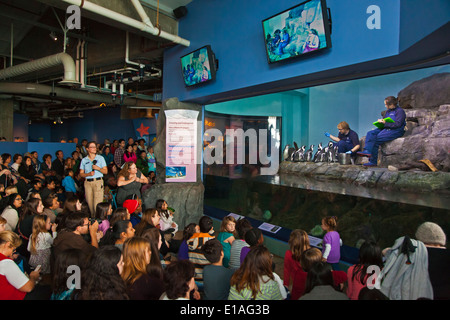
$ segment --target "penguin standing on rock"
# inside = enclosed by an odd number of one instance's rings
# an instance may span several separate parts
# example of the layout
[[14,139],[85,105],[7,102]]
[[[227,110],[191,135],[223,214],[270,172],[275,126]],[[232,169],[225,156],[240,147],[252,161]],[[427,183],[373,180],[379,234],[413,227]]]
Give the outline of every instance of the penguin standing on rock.
[[323,151],[322,143],[319,143],[318,145],[318,149],[315,154],[313,160],[313,162],[319,162],[320,160],[321,155]]
[[313,159],[313,155],[314,145],[310,145],[310,147],[307,152],[306,150],[306,155],[305,159],[307,162],[311,162]]
[[333,142],[330,141],[328,144],[326,155],[327,162],[335,162],[333,161],[334,159],[334,147]]
[[303,162],[304,160],[304,156],[305,148],[307,147],[303,146],[297,150],[293,156],[293,161],[298,162]]

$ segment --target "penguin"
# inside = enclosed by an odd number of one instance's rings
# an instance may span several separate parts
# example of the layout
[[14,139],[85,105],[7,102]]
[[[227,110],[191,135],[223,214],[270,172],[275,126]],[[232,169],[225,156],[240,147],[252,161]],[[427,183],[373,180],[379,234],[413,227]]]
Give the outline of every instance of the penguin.
[[304,145],[300,148],[299,157],[299,161],[304,162],[305,160],[305,154],[306,146]]
[[283,152],[283,161],[285,161],[289,160],[289,148],[290,146],[291,145],[287,144],[284,149]]
[[298,162],[303,161],[305,147],[303,146],[295,152],[293,156],[293,161]]
[[319,162],[320,158],[321,153],[322,155],[323,150],[322,143],[319,143],[318,145],[318,149],[315,154],[313,160],[313,162]]
[[311,162],[313,159],[313,155],[314,145],[310,145],[310,147],[307,152],[306,150],[306,155],[305,159],[307,162]]
[[333,161],[334,159],[334,151],[333,142],[330,141],[328,144],[327,157],[326,155],[327,161],[328,162],[335,162]]
[[338,162],[338,146],[335,146],[334,149],[334,157],[333,162]]

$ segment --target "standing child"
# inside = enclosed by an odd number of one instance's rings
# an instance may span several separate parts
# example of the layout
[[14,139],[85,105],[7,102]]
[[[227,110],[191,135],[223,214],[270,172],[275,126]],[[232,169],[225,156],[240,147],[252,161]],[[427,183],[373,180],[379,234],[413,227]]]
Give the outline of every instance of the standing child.
[[219,240],[223,247],[224,258],[223,259],[223,266],[228,269],[230,257],[231,246],[234,241],[237,237],[237,233],[235,228],[236,224],[235,218],[231,216],[227,216],[223,218],[220,229],[220,231],[216,239]]
[[[50,273],[50,261],[51,249],[53,242],[57,235],[56,229],[57,225],[56,224],[52,224],[50,218],[44,215],[36,215],[33,220],[33,230],[28,243],[28,251],[31,253],[29,263],[31,267],[35,268],[39,265],[41,265],[40,274],[46,274]],[[52,230],[52,235],[47,231]]]
[[336,230],[337,230],[337,217],[333,216],[328,216],[324,218],[323,217],[321,227],[326,233],[323,238],[322,247],[323,261],[331,265],[333,270],[339,270],[340,252],[340,246],[342,245],[342,241],[339,234]]
[[64,187],[66,199],[69,199],[75,196],[77,191],[75,181],[73,177],[74,173],[72,169],[66,169],[65,172],[65,176],[63,180],[62,181],[62,187]]

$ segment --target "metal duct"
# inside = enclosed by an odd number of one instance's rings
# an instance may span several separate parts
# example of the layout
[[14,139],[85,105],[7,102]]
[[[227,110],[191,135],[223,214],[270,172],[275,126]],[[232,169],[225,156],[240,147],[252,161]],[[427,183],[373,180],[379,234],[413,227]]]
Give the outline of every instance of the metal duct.
[[140,15],[146,22],[139,21],[109,9],[88,1],[82,0],[62,0],[63,2],[78,6],[83,9],[100,15],[119,22],[145,32],[173,42],[173,43],[180,44],[184,46],[189,47],[190,41],[182,38],[176,35],[171,34],[153,26],[150,22],[145,12],[141,7],[140,3],[136,1],[133,2]]
[[[107,104],[112,103],[111,94],[103,94],[58,87],[53,87],[45,85],[32,83],[0,83],[0,93],[5,93],[21,95],[26,95],[41,96],[47,97],[51,96],[53,100],[69,100],[88,103],[105,103]],[[148,97],[150,100],[138,99],[130,97],[125,97],[123,105],[130,106],[146,106],[151,107],[156,105],[152,100],[152,97]]]
[[60,65],[61,63],[64,67],[64,79],[59,83],[70,85],[79,85],[80,83],[76,80],[75,65],[74,61],[70,55],[66,53],[60,53],[53,55],[42,58],[24,63],[1,70],[0,71],[0,79],[3,80],[45,69]]

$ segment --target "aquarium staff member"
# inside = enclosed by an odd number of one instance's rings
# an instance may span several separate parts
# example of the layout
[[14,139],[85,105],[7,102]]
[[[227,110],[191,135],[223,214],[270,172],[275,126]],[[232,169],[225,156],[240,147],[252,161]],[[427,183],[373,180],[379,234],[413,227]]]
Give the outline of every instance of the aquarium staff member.
[[[383,128],[378,128],[367,132],[364,149],[362,152],[358,152],[358,155],[369,157],[370,161],[362,165],[369,167],[377,166],[378,150],[380,145],[386,142],[391,141],[403,136],[405,132],[406,120],[406,113],[398,104],[398,99],[392,95],[384,99],[384,103],[387,110],[383,111],[382,114],[383,119],[378,119],[379,122],[384,124]],[[389,123],[384,120],[389,117],[395,122]]]
[[334,146],[338,145],[338,153],[353,153],[357,151],[360,147],[358,134],[354,131],[350,129],[348,123],[342,120],[337,126],[339,133],[337,137],[332,135],[325,131],[325,136],[335,141]]
[[85,198],[90,210],[92,219],[95,217],[95,210],[98,203],[103,202],[104,196],[104,188],[103,175],[108,173],[107,166],[104,157],[96,154],[97,149],[95,141],[92,141],[87,144],[88,155],[81,160],[80,167],[80,176],[85,179],[84,185],[85,193]]

